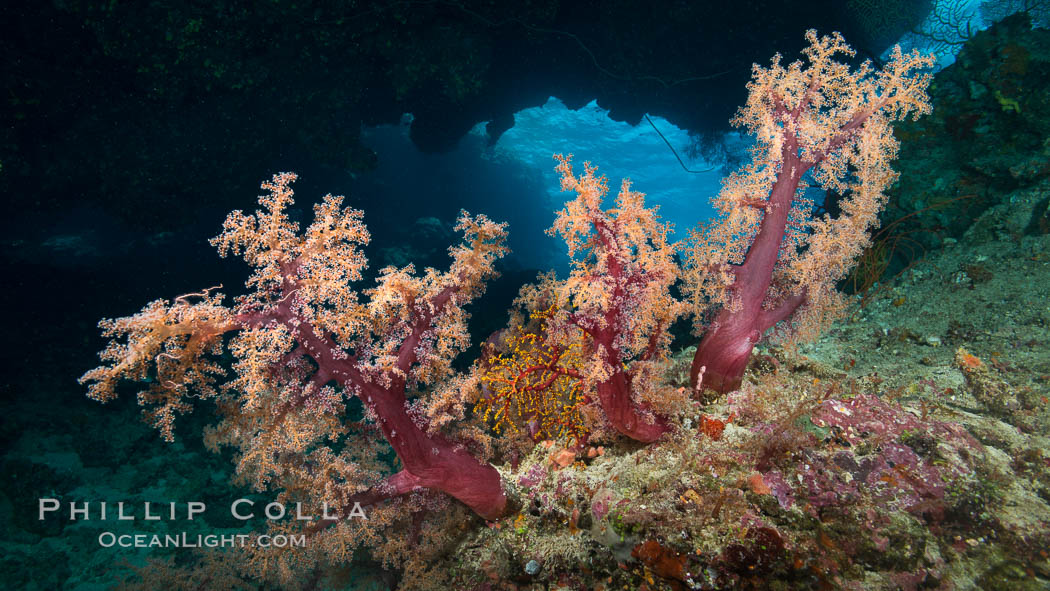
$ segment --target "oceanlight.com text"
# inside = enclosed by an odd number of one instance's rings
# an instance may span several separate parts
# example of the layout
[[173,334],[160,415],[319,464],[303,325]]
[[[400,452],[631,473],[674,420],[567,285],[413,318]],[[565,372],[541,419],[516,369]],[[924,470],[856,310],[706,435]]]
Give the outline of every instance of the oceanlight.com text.
[[306,547],[306,535],[289,535],[279,534],[273,535],[229,534],[189,534],[185,533],[161,535],[157,534],[116,534],[112,532],[103,532],[97,537],[101,547],[142,548],[196,548],[271,547]]

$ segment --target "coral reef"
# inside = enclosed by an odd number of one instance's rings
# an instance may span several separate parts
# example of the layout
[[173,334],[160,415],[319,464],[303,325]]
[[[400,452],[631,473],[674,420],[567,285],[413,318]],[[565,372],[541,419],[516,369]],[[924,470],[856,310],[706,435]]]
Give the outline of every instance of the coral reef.
[[[988,210],[968,231],[975,250],[954,246],[908,271],[892,289],[858,306],[834,289],[865,248],[893,175],[891,120],[927,112],[925,57],[897,53],[881,72],[866,64],[853,71],[832,58],[851,52],[840,37],[808,32],[807,62],[758,68],[738,121],[759,136],[751,164],[729,178],[717,202],[723,216],[694,233],[686,268],[656,211],[625,180],[612,208],[603,208],[608,184],[589,163],[577,175],[567,157],[558,157],[563,190],[575,192],[550,229],[564,240],[574,264],[566,280],[547,273],[520,291],[508,328],[490,336],[474,366],[457,372],[451,360],[469,344],[464,305],[479,296],[504,250],[505,226],[462,213],[449,270],[386,267],[372,289],[354,290],[365,266],[363,214],[326,195],[303,233],[288,217],[294,174],[275,175],[255,214],[231,213],[214,245],[254,266],[247,293],[228,306],[215,288],[151,303],[136,315],[101,322],[110,344],[102,353],[104,365],[83,375],[92,399],[114,400],[126,380],[146,384],[136,399],[165,439],[174,439],[174,417],[191,409],[188,398],[212,400],[223,421],[208,430],[208,446],[233,448],[239,481],[320,515],[324,508],[366,507],[368,519],[270,520],[268,535],[306,535],[305,548],[253,548],[201,555],[187,565],[161,561],[133,569],[128,588],[165,584],[345,588],[355,585],[349,566],[372,560],[404,589],[567,590],[1041,588],[1050,580],[1050,456],[1047,452],[1046,339],[1022,340],[1024,319],[1003,320],[991,300],[1008,272],[1014,290],[1045,291],[1050,234],[1029,233],[1019,255],[1000,244],[1039,215],[1038,191],[1016,192],[1011,203]],[[671,324],[690,313],[707,332],[698,346],[672,351]],[[813,218],[802,191],[811,182],[838,193],[838,214]],[[952,318],[965,305],[981,304],[984,325]],[[851,302],[857,306],[815,342],[808,342]],[[698,396],[704,385],[726,396]]]
[[[1050,111],[1042,98],[1048,91],[1050,64],[1046,29],[1032,29],[1026,16],[1020,13],[979,32],[961,49],[954,64],[939,73],[929,92],[934,112],[928,117],[898,125],[893,133],[903,142],[897,166],[902,176],[892,189],[883,217],[885,231],[875,238],[878,243],[895,246],[881,251],[873,281],[881,279],[885,270],[890,276],[901,271],[931,249],[940,248],[947,241],[959,240],[984,211],[1000,203],[1019,190],[1037,186],[1050,176]],[[1035,211],[1030,227],[1021,229],[1023,233],[1046,233],[1048,226]]]

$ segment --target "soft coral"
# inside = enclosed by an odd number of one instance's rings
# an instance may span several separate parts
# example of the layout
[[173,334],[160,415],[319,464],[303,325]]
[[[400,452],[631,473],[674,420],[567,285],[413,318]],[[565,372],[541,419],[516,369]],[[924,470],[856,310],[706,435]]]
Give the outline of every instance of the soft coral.
[[[784,67],[777,55],[768,69],[755,66],[747,102],[732,122],[756,135],[752,162],[726,179],[715,204],[723,217],[695,233],[686,276],[686,291],[692,295],[697,311],[713,303],[721,305],[697,349],[690,372],[692,384],[725,393],[738,387],[754,346],[770,328],[785,320],[797,322],[803,331],[812,332],[841,306],[834,285],[848,270],[869,242],[868,229],[876,224],[886,188],[896,179],[890,164],[899,148],[889,123],[910,113],[917,117],[931,110],[925,90],[930,78],[913,72],[933,64],[931,56],[903,55],[897,47],[882,71],[874,71],[868,62],[855,71],[834,59],[837,54],[854,55],[838,33],[818,38],[812,29],[805,34],[811,45],[803,52],[809,63],[796,62]],[[815,218],[805,197],[807,172],[824,189],[845,195],[839,203],[840,216]],[[699,328],[706,318],[697,313]]]

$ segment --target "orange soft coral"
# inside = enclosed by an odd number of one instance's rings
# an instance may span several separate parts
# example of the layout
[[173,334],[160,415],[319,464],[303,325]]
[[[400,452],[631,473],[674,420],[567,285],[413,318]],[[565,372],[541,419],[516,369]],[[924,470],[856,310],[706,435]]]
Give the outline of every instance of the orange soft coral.
[[[897,47],[880,72],[866,62],[854,71],[836,59],[839,54],[851,57],[854,53],[838,33],[820,38],[812,29],[805,35],[810,44],[803,52],[806,59],[784,66],[778,54],[768,68],[754,66],[748,99],[732,122],[755,135],[752,162],[727,178],[714,204],[722,217],[695,232],[685,275],[687,292],[697,312],[697,327],[705,331],[691,366],[692,383],[721,392],[738,388],[753,347],[769,329],[781,322],[793,323],[795,331],[809,337],[843,306],[834,285],[851,268],[870,241],[868,231],[876,225],[887,187],[897,178],[891,166],[898,147],[890,123],[909,115],[916,117],[931,111],[926,91],[931,76],[916,72],[933,64],[933,56],[905,55]],[[842,197],[838,202],[839,216],[814,217],[804,193],[811,182]],[[703,311],[713,304],[721,308],[710,323]]]
[[[103,333],[112,340],[101,356],[105,364],[82,376],[91,397],[104,402],[115,397],[117,384],[124,379],[149,382],[138,398],[165,439],[172,439],[174,415],[190,409],[189,398],[215,398],[226,419],[209,434],[209,443],[235,446],[239,451],[238,474],[259,489],[274,483],[287,494],[295,491],[317,506],[322,502],[345,508],[357,503],[367,504],[421,489],[444,491],[488,519],[502,514],[507,503],[499,473],[454,436],[446,435],[421,406],[408,403],[406,388],[436,384],[451,378],[451,359],[469,343],[463,306],[482,293],[496,259],[504,254],[505,225],[462,212],[456,227],[466,239],[451,249],[452,263],[447,272],[429,269],[419,276],[412,267],[382,269],[376,286],[361,293],[353,287],[367,264],[361,248],[370,240],[359,211],[343,206],[341,197],[329,195],[314,207],[314,222],[302,232],[286,213],[292,203],[294,174],[282,172],[263,185],[262,209],[250,215],[236,210],[228,216],[222,233],[212,241],[222,255],[238,254],[255,269],[247,283],[250,291],[229,307],[211,290],[176,298],[173,303],[157,300],[134,316],[101,322]],[[387,440],[404,468],[384,479],[375,435]],[[371,422],[353,425],[345,424],[347,399],[357,396]],[[226,344],[235,358],[232,379],[219,384],[226,374],[216,359]],[[450,407],[447,389],[441,408]]]

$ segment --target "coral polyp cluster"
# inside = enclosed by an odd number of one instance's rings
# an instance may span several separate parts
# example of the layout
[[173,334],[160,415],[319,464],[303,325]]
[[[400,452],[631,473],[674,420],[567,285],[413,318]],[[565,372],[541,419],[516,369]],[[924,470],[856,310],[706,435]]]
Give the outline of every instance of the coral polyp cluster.
[[557,308],[554,303],[546,309],[529,312],[530,328],[514,325],[505,345],[506,352],[494,353],[482,362],[483,366],[480,378],[484,393],[473,409],[485,421],[489,423],[497,434],[506,429],[516,432],[526,431],[535,441],[549,439],[584,441],[587,433],[581,411],[584,402],[580,374],[581,358],[579,342],[565,345],[549,344],[546,339],[547,323]]

